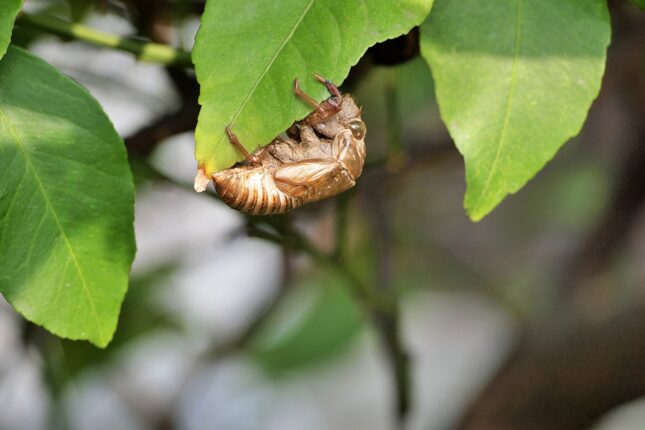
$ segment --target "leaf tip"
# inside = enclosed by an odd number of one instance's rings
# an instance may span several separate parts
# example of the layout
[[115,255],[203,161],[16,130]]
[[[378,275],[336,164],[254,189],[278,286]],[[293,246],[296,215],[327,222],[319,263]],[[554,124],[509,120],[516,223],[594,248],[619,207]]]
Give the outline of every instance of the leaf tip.
[[482,220],[490,211],[491,210],[487,210],[480,208],[482,207],[470,207],[466,205],[465,204],[465,209],[468,216],[472,222],[478,222]]
[[112,339],[112,338],[111,334],[109,337],[103,338],[92,339],[92,338],[88,339],[89,342],[98,348],[103,349],[105,349],[110,343]]
[[487,199],[479,195],[474,196],[467,190],[464,202],[464,207],[469,218],[474,222],[479,222],[493,210],[500,203],[504,196],[494,199],[489,198]]

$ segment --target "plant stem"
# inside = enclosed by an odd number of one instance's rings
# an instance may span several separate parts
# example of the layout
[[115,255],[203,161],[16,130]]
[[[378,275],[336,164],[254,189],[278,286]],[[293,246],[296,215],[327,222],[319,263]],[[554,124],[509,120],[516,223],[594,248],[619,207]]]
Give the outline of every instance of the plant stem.
[[389,313],[373,311],[374,323],[379,332],[384,350],[387,355],[388,362],[396,394],[396,415],[398,428],[404,429],[412,400],[411,369],[409,357],[402,338],[399,294],[392,285],[391,254],[391,237],[390,220],[387,205],[380,196],[384,193],[383,185],[387,176],[375,177],[375,183],[371,191],[374,195],[369,198],[377,246],[377,277],[375,287],[379,294],[389,305]]
[[402,139],[402,128],[395,75],[396,71],[391,71],[385,88],[386,110],[388,126],[387,160],[383,171],[375,171],[368,177],[363,189],[367,196],[366,202],[370,208],[369,213],[372,220],[377,251],[376,256],[377,277],[374,287],[375,293],[388,304],[388,312],[382,312],[377,309],[371,310],[374,324],[381,338],[382,345],[386,355],[396,395],[396,427],[404,430],[412,401],[411,370],[410,360],[402,336],[399,294],[392,284],[391,249],[391,221],[388,204],[383,198],[387,181],[390,173],[400,170],[404,163]]
[[332,258],[337,262],[341,261],[343,257],[343,252],[347,249],[348,235],[348,231],[347,224],[348,226],[349,205],[351,198],[354,194],[354,189],[350,189],[343,193],[337,197],[336,206],[335,242],[335,248],[333,252]]
[[397,170],[403,165],[404,157],[402,142],[402,127],[400,109],[398,97],[398,92],[396,84],[396,70],[390,70],[388,76],[385,86],[385,102],[388,131],[387,159],[386,166],[391,170]]
[[121,50],[132,53],[141,61],[169,65],[191,67],[190,53],[167,45],[149,42],[145,42],[101,31],[76,23],[69,22],[49,15],[34,15],[23,13],[18,18],[17,23],[63,37],[75,39],[101,46]]
[[[348,281],[352,293],[356,299],[370,315],[377,311],[386,314],[391,313],[391,307],[389,302],[366,286],[347,266],[342,260],[335,259],[333,255],[329,255],[323,252],[312,244],[308,239],[295,229],[290,228],[285,230],[280,223],[275,221],[275,218],[259,220],[254,217],[249,219],[249,228],[248,232],[250,236],[257,237],[278,244],[283,244],[287,241],[293,249],[303,252],[320,265],[336,272]],[[278,234],[269,232],[259,226],[262,223],[266,223],[275,229]]]

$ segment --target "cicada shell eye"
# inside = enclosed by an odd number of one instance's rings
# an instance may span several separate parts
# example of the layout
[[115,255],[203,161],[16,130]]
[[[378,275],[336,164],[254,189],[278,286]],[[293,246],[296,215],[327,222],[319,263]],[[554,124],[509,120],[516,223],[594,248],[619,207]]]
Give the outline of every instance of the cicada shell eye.
[[352,133],[353,137],[361,140],[365,137],[366,129],[365,123],[361,120],[352,120],[348,125],[348,127]]

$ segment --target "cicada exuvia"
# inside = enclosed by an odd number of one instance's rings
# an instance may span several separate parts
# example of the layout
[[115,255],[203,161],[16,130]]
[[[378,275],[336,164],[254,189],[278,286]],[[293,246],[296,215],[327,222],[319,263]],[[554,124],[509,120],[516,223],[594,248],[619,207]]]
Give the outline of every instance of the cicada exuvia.
[[231,129],[227,126],[226,131],[230,141],[245,156],[245,160],[228,169],[214,173],[211,177],[218,195],[230,207],[254,215],[264,215],[285,213],[304,204],[334,196],[354,186],[362,171],[366,154],[365,142],[366,127],[361,118],[361,110],[349,94],[342,95],[336,86],[319,75],[315,75],[316,79],[326,86],[332,96],[319,103],[301,90],[296,79],[294,85],[294,94],[314,107],[314,111],[302,120],[295,123],[287,132],[287,137],[278,137],[269,144],[250,153],[242,146]]

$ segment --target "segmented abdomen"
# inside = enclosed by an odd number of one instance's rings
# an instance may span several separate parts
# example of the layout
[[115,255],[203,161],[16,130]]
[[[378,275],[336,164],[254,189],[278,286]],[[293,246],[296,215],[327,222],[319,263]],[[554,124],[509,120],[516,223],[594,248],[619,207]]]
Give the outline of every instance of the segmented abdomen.
[[279,190],[276,186],[272,174],[262,167],[248,167],[233,168],[212,174],[213,182],[218,195],[226,204],[235,209],[254,215],[264,215],[285,213],[304,204],[302,199],[290,196]]

